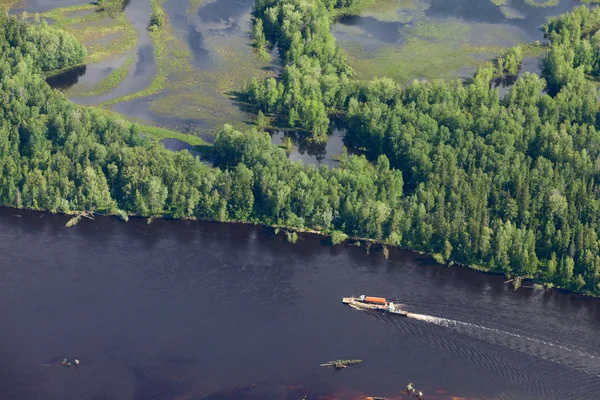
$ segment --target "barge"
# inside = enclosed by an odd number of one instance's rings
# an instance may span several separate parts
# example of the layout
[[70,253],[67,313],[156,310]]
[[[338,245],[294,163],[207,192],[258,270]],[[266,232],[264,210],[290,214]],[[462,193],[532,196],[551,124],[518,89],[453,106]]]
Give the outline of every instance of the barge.
[[342,298],[342,303],[347,304],[356,309],[363,310],[378,310],[398,315],[407,316],[407,312],[401,309],[402,304],[396,304],[392,302],[388,302],[385,298],[362,295],[358,297],[348,297]]

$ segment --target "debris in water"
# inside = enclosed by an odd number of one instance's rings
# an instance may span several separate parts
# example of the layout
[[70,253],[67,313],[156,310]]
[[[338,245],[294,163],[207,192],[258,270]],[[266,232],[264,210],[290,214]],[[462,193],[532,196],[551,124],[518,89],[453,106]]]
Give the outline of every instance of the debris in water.
[[361,398],[363,398],[367,400],[387,400],[387,398],[383,397],[366,396],[361,396]]
[[338,369],[345,368],[349,365],[360,363],[363,361],[361,360],[333,360],[335,361],[330,361],[326,363],[320,364],[321,367],[326,367],[333,368],[331,367]]

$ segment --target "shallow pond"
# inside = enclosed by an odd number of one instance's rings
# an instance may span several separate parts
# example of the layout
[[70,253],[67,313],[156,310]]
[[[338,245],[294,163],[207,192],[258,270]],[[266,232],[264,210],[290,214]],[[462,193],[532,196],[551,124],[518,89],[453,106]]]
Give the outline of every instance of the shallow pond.
[[313,143],[305,139],[293,132],[289,132],[285,133],[281,131],[277,131],[272,134],[272,143],[276,145],[283,145],[288,138],[293,144],[289,153],[288,158],[292,161],[301,161],[305,164],[336,166],[338,165],[337,156],[341,155],[344,146],[343,139],[345,132],[344,130],[333,129],[328,138],[327,143]]

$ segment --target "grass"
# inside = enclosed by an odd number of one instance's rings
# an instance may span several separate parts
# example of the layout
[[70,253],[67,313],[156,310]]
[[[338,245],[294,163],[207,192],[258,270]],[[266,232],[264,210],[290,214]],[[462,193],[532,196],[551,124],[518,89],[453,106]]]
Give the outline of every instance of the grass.
[[410,38],[402,47],[386,46],[374,52],[369,56],[351,57],[352,65],[361,79],[388,76],[402,83],[408,83],[415,78],[425,78],[429,79],[450,77],[453,72],[465,68],[479,65],[486,60],[478,60],[471,56],[469,52],[481,53],[487,51],[490,56],[500,52],[500,48],[494,51],[484,48],[470,48],[465,46],[463,50],[449,47],[442,43],[433,43],[429,41],[417,38]]
[[[56,26],[70,32],[88,48],[88,57],[84,63],[93,63],[108,59],[132,50],[136,45],[138,38],[138,33],[123,13],[116,14],[111,17],[105,12],[96,12],[96,6],[92,4],[83,4],[51,10],[39,16],[53,19]],[[88,15],[71,15],[75,12],[90,11]]]
[[[102,13],[93,12],[96,10],[96,6],[92,4],[80,4],[62,8],[57,8],[41,14],[40,16],[53,19],[55,21],[55,25],[60,28],[66,28],[70,25],[87,22],[95,20],[100,20],[106,16]],[[67,15],[82,11],[93,11],[89,14],[83,15],[75,15],[71,16]]]
[[502,6],[500,7],[499,7],[502,13],[506,18],[511,19],[523,19],[526,17],[518,11],[514,9],[507,6]]
[[438,22],[430,20],[422,20],[416,22],[410,27],[406,29],[406,35],[410,37],[416,37],[424,39],[435,39],[442,40],[451,37],[455,40],[465,40],[465,36],[471,31],[471,27],[468,24],[459,22]]
[[410,10],[413,14],[417,11],[424,11],[426,6],[418,0],[359,0],[352,5],[353,6],[333,9],[332,16],[334,20],[345,15],[358,15],[366,17],[373,17],[381,21],[408,23],[414,18],[414,15],[409,15],[402,10]]
[[[433,79],[438,78],[452,78],[456,72],[468,68],[475,68],[500,54],[509,44],[513,45],[519,42],[510,31],[486,24],[469,24],[459,21],[438,22],[426,20],[421,20],[403,29],[402,36],[407,38],[402,45],[385,45],[374,51],[367,51],[360,40],[340,40],[339,44],[348,55],[351,64],[357,73],[359,79],[388,76],[401,83],[406,84],[417,78]],[[507,45],[500,45],[503,41]]]
[[95,96],[110,92],[112,90],[121,84],[125,79],[128,75],[133,58],[128,58],[121,67],[115,69],[107,76],[102,80],[93,86],[90,90],[81,92],[82,93],[76,93],[81,96]]
[[[269,66],[268,62],[260,60],[251,48],[249,38],[232,35],[223,37],[208,35],[204,38],[204,46],[212,51],[215,61],[215,67],[210,69],[196,69],[192,63],[192,54],[186,42],[175,35],[170,23],[166,21],[165,25],[161,28],[149,33],[154,46],[154,54],[157,65],[157,73],[150,85],[143,90],[105,102],[101,106],[106,107],[122,102],[143,98],[160,93],[150,104],[150,111],[157,115],[204,122],[206,126],[203,131],[210,132],[226,123],[242,128],[248,118],[226,94],[238,90],[245,80],[253,76],[264,77],[270,73],[263,69]],[[151,0],[153,7],[162,7],[162,0]]]
[[544,8],[555,7],[559,5],[560,0],[547,0],[546,2],[540,3],[539,3],[534,0],[525,0],[525,3],[530,6],[538,8]]
[[8,9],[15,5],[23,2],[25,0],[0,0],[0,9],[5,8],[3,9]]
[[142,132],[146,135],[154,139],[158,140],[171,138],[180,140],[194,146],[207,146],[207,144],[199,137],[195,135],[182,133],[164,128],[160,127],[147,125],[137,124]]
[[177,139],[187,143],[193,146],[209,146],[201,138],[193,134],[186,134],[162,127],[150,125],[140,122],[133,118],[128,117],[114,111],[103,109],[93,106],[81,106],[84,107],[91,107],[105,116],[120,119],[124,122],[136,125],[143,134],[156,140],[166,139],[168,138]]
[[[169,22],[167,21],[164,26],[153,30],[148,33],[154,47],[154,55],[157,65],[157,72],[149,86],[140,91],[116,98],[101,104],[101,106],[107,107],[115,104],[149,96],[160,92],[165,89],[167,82],[167,65],[170,64],[176,66],[181,65],[182,57],[187,57],[188,55],[173,49],[172,46],[179,47],[176,38],[173,33]],[[150,0],[153,11],[162,10],[162,4],[165,0]],[[170,59],[169,55],[175,57]]]
[[188,14],[191,14],[196,13],[203,4],[205,0],[189,0],[189,5],[187,11]]

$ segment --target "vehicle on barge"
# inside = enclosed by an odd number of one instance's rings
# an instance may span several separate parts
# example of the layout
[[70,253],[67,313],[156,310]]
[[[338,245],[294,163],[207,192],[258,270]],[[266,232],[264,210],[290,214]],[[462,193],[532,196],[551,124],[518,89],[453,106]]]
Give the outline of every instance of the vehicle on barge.
[[401,309],[402,305],[389,302],[385,298],[362,295],[358,297],[346,297],[342,298],[342,303],[347,304],[356,309],[363,310],[378,310],[398,315],[406,316],[407,312]]

